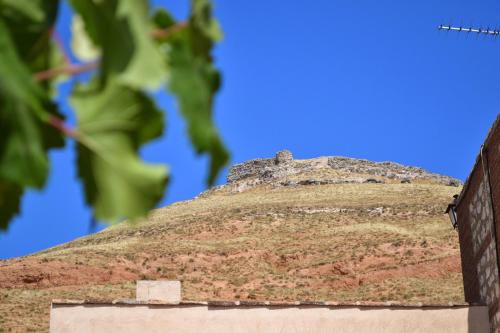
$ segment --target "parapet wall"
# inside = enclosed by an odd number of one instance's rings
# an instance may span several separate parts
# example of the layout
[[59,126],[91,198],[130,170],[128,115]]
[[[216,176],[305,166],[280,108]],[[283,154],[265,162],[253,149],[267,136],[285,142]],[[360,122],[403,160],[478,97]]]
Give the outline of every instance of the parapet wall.
[[118,303],[112,304],[53,304],[51,312],[50,333],[72,332],[77,333],[101,333],[118,332],[122,333],[151,332],[176,332],[187,333],[210,332],[253,332],[258,333],[284,332],[345,332],[382,332],[386,333],[413,332],[440,333],[444,332],[465,333],[484,333],[489,332],[486,307],[480,306],[466,307],[420,308],[385,306],[374,307],[366,306],[345,306],[307,305],[303,304],[293,305],[242,304],[235,302],[208,304],[184,302],[178,305]]
[[353,303],[341,302],[307,302],[231,301],[213,301],[203,302],[181,301],[181,285],[179,281],[138,281],[136,300],[121,300],[107,301],[85,300],[80,301],[64,300],[53,300],[50,317],[50,333],[70,332],[74,333],[85,332],[101,333],[118,332],[122,333],[149,332],[180,332],[184,333],[211,332],[253,332],[257,333],[286,332],[399,332],[424,332],[485,333],[489,331],[487,307],[483,306],[470,306],[466,304],[447,304],[424,305],[420,303],[412,304],[404,304],[392,302],[359,302]]

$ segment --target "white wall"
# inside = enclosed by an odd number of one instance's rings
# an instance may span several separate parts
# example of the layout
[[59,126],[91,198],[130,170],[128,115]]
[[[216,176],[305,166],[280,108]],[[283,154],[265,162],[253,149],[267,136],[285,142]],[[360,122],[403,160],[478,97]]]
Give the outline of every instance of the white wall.
[[72,332],[99,333],[173,332],[186,333],[211,332],[253,332],[257,333],[276,332],[308,332],[312,333],[329,332],[395,332],[409,332],[441,333],[445,332],[462,333],[476,333],[489,332],[487,308],[478,306],[470,307],[430,308],[363,307],[345,308],[340,307],[314,306],[262,306],[250,307],[242,306],[226,307],[222,306],[212,307],[201,305],[84,305],[54,304],[51,311],[50,326],[50,333]]

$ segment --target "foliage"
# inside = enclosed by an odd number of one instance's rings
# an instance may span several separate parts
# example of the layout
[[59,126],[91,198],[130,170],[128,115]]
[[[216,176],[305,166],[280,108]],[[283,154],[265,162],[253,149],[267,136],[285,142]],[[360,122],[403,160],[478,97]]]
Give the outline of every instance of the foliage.
[[[147,0],[122,1],[116,0],[97,1],[81,0],[68,0],[73,9],[72,42],[73,55],[82,62],[73,64],[58,39],[53,36],[54,25],[58,17],[59,0],[0,0],[0,134],[0,229],[6,229],[10,220],[19,212],[21,198],[26,188],[44,188],[50,169],[48,153],[51,149],[63,147],[67,138],[76,140],[77,172],[83,184],[86,202],[93,207],[94,215],[97,219],[112,221],[143,216],[159,202],[169,178],[166,166],[147,164],[139,158],[139,150],[144,144],[163,135],[164,113],[155,104],[150,92],[163,87],[177,99],[181,113],[186,121],[188,134],[197,153],[209,155],[211,160],[207,181],[211,186],[222,167],[227,163],[229,156],[212,121],[213,98],[220,85],[220,74],[213,64],[211,53],[214,43],[222,37],[219,27],[213,16],[210,0],[192,0],[190,16],[186,22],[177,22],[165,9],[151,10]],[[91,78],[74,83],[70,101],[77,120],[75,128],[68,127],[53,98],[56,84],[77,74],[92,71]]]

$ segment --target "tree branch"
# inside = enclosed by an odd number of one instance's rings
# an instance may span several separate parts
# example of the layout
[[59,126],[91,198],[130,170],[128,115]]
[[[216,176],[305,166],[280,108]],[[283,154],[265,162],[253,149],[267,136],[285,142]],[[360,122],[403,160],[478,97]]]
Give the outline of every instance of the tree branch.
[[[65,52],[62,41],[58,35],[54,33],[53,35],[57,43],[62,50],[65,58],[66,65],[61,67],[48,69],[40,72],[34,73],[34,77],[36,81],[43,81],[48,80],[63,74],[70,75],[75,75],[94,70],[98,68],[100,62],[95,62],[76,65],[71,64],[69,55]],[[151,36],[155,39],[164,39],[169,37],[173,34],[184,29],[189,25],[185,22],[182,22],[165,29],[156,29],[151,32]]]
[[78,131],[70,127],[61,119],[55,116],[50,116],[48,124],[58,130],[65,135],[72,138],[77,139],[79,135]]
[[151,36],[156,39],[162,39],[170,37],[173,34],[184,29],[188,26],[188,22],[180,22],[170,27],[163,29],[156,29],[151,32]]
[[[60,36],[53,32],[53,37],[58,45],[62,50],[65,60],[65,66],[45,70],[34,74],[34,79],[37,81],[43,81],[48,80],[63,74],[70,75],[76,75],[97,69],[99,65],[99,62],[95,62],[76,65],[72,64],[69,55],[65,50]],[[68,126],[62,119],[55,116],[50,116],[48,124],[65,135],[74,139],[79,139],[79,134],[77,130]],[[184,29],[189,25],[185,22],[182,22],[165,29],[156,29],[151,32],[151,36],[155,39],[164,39],[169,37],[173,34]]]
[[34,74],[35,81],[43,81],[51,79],[62,74],[71,75],[75,75],[94,70],[98,68],[99,62],[93,62],[91,63],[87,63],[79,65],[72,65],[72,64],[56,68],[49,69],[44,71],[38,72]]

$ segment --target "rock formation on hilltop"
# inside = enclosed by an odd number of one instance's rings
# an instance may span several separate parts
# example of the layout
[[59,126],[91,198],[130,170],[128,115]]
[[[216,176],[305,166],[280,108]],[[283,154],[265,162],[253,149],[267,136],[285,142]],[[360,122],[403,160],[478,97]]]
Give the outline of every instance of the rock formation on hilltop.
[[294,160],[291,151],[283,150],[278,152],[274,158],[259,158],[235,165],[230,169],[227,179],[227,185],[232,187],[234,192],[240,192],[258,185],[265,184],[281,186],[316,185],[352,183],[407,183],[423,181],[450,186],[460,186],[462,182],[451,177],[428,172],[420,167],[406,166],[392,162],[373,162],[368,160],[334,156],[300,160]]

